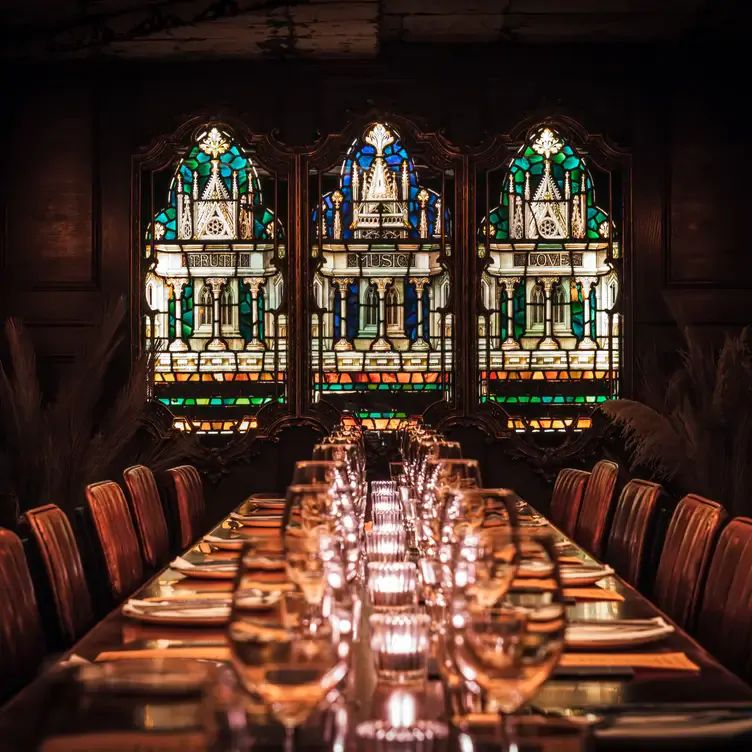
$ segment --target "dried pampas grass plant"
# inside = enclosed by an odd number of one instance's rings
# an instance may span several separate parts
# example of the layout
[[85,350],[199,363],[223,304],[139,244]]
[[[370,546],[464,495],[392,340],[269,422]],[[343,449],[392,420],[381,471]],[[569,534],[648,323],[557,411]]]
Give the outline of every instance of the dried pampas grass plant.
[[123,327],[126,311],[125,301],[121,298],[104,308],[95,333],[78,352],[73,365],[62,377],[54,394],[45,398],[38,380],[36,356],[32,341],[20,320],[11,318],[4,323],[11,365],[10,373],[0,366],[0,415],[3,425],[6,460],[4,485],[18,498],[21,511],[46,503],[55,503],[69,513],[82,504],[84,488],[89,483],[109,478],[118,479],[125,466],[145,460],[157,471],[169,462],[174,464],[196,455],[197,439],[169,430],[160,430],[150,418],[149,386],[152,380],[156,350],[147,348],[134,363],[126,381],[112,399],[106,392],[106,381],[123,341]]
[[733,515],[750,514],[752,503],[752,341],[747,327],[737,335],[727,335],[720,350],[706,346],[690,328],[684,328],[685,347],[680,354],[681,365],[668,379],[661,372],[653,356],[641,364],[644,402],[622,399],[604,403],[600,408],[619,428],[631,453],[632,469],[639,467],[649,469],[658,480],[672,481],[685,493],[694,492],[718,501]]

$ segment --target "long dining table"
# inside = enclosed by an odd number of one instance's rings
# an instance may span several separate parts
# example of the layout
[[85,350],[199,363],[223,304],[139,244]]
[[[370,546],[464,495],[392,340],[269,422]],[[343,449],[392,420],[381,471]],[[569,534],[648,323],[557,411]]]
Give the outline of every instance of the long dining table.
[[[175,656],[192,648],[225,644],[224,627],[143,624],[128,617],[117,607],[44,672],[0,710],[0,749],[15,750],[190,750],[207,750],[204,737],[207,726],[205,703],[187,701],[185,697],[156,697],[135,693],[82,699],[70,677],[82,665],[123,656],[123,651],[174,651]],[[697,671],[638,669],[631,675],[622,671],[556,675],[545,684],[533,703],[536,712],[561,718],[601,710],[612,712],[633,708],[712,707],[735,707],[752,709],[752,689],[724,667],[675,624],[673,632],[660,642],[638,648],[641,653],[672,654],[683,653],[698,667]],[[345,727],[344,748],[354,748],[354,729],[359,722],[394,718],[394,688],[378,685],[365,632],[355,649],[347,700],[338,716]],[[604,591],[602,598],[573,599],[567,607],[569,621],[641,619],[663,616],[651,602],[617,576],[611,576],[595,585]],[[232,587],[232,580],[194,580],[169,565],[149,580],[132,596],[140,599],[166,597],[181,592],[227,593]],[[448,710],[438,676],[430,675],[426,687],[412,691],[411,712],[424,719],[447,720]],[[298,733],[300,748],[337,749],[325,720],[318,716],[311,720],[312,733]],[[209,557],[230,559],[238,554],[228,551],[211,553],[202,538],[182,555],[189,562],[200,563]],[[270,720],[258,730],[261,747],[279,748],[281,735]],[[597,565],[585,551],[555,531],[570,560]],[[228,516],[209,532],[220,536],[236,525]],[[405,690],[398,690],[404,704]]]

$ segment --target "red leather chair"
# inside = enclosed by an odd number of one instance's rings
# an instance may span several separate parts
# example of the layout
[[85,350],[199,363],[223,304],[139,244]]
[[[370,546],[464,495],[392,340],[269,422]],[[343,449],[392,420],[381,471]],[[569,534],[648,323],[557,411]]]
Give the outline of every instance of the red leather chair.
[[205,504],[201,476],[193,466],[185,465],[168,470],[174,489],[180,527],[180,544],[182,548],[188,548],[204,531]]
[[586,471],[569,468],[564,468],[558,473],[552,495],[550,510],[550,521],[569,537],[573,536],[585,489],[590,474]]
[[143,465],[128,467],[123,474],[125,484],[130,500],[130,504],[144,559],[149,568],[156,569],[167,563],[170,556],[170,546],[169,533],[155,477],[149,468]]
[[737,518],[732,520],[720,535],[709,569],[697,625],[697,635],[700,642],[721,662],[748,682],[752,677],[752,654],[749,647],[752,642],[752,518]]
[[627,483],[619,497],[607,545],[605,559],[616,571],[623,578],[634,587],[638,587],[646,558],[646,551],[650,542],[648,536],[662,491],[662,485],[642,480],[636,479]]
[[0,670],[2,677],[0,688],[0,697],[7,698],[33,678],[44,657],[44,643],[34,588],[21,540],[14,532],[0,528]]
[[700,603],[702,591],[718,535],[727,518],[727,514],[720,504],[695,495],[687,495],[679,503],[671,519],[660,560],[653,592],[654,602],[682,628],[691,629]]
[[91,599],[77,542],[70,522],[64,512],[55,505],[50,504],[28,511],[25,516],[32,537],[35,542],[45,569],[62,637],[67,644],[74,642],[92,625],[94,618]]
[[614,501],[614,491],[618,475],[618,464],[608,460],[600,460],[594,467],[587,482],[574,531],[574,540],[580,545],[597,558],[601,557],[609,517]]
[[86,493],[87,503],[103,554],[112,595],[117,601],[130,594],[142,583],[144,575],[142,559],[138,540],[123,491],[118,484],[112,481],[104,481],[87,486]]

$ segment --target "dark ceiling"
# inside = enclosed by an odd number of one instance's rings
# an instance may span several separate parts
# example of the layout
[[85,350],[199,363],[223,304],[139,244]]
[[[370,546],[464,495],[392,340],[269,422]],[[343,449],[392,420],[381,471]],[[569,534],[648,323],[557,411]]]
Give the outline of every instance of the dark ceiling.
[[722,0],[359,0],[155,0],[25,0],[4,11],[6,34],[3,45],[6,55],[16,58],[55,58],[100,55],[128,58],[206,58],[309,57],[324,58],[376,56],[383,45],[408,43],[567,42],[615,42],[642,43],[721,34],[747,27],[740,22],[747,3]]

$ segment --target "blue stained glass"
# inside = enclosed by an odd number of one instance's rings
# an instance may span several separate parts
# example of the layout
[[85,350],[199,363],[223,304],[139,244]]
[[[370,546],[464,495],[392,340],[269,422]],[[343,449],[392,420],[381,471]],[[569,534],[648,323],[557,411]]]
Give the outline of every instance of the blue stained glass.
[[430,338],[430,298],[428,286],[425,286],[423,292],[423,302],[422,300],[423,316],[422,326],[423,332],[423,338],[427,343]]
[[334,291],[333,308],[334,335],[335,341],[339,339],[341,328],[341,317],[340,313],[341,309],[341,294],[338,286]]
[[405,326],[405,334],[413,343],[417,337],[417,298],[415,286],[412,284],[405,284],[405,294],[404,304],[405,316],[404,320]]
[[[419,185],[414,163],[402,145],[397,131],[387,126],[394,140],[383,148],[382,156],[390,173],[396,176],[401,192],[403,163],[407,165],[408,197],[409,238],[420,239],[420,220],[421,208],[417,197],[423,189],[428,195],[425,207],[429,227],[434,227],[436,218],[436,205],[439,195],[434,191]],[[341,240],[353,239],[353,202],[352,179],[353,164],[357,164],[362,173],[368,172],[376,157],[376,151],[371,144],[359,139],[351,148],[344,159],[339,188],[342,198],[340,206],[342,235]],[[334,227],[334,205],[331,192],[322,196],[327,237],[332,238]],[[318,210],[313,212],[313,221],[318,226],[319,221]],[[445,206],[444,215],[444,222],[449,222],[449,212]]]
[[239,315],[239,324],[240,334],[247,345],[251,340],[253,335],[252,312],[252,298],[249,285],[241,283],[240,288]]
[[590,337],[595,341],[597,334],[597,297],[595,288],[592,288],[590,294]]
[[346,315],[347,335],[348,339],[352,341],[358,336],[359,326],[359,300],[358,285],[355,283],[350,283],[348,286],[346,306]]

